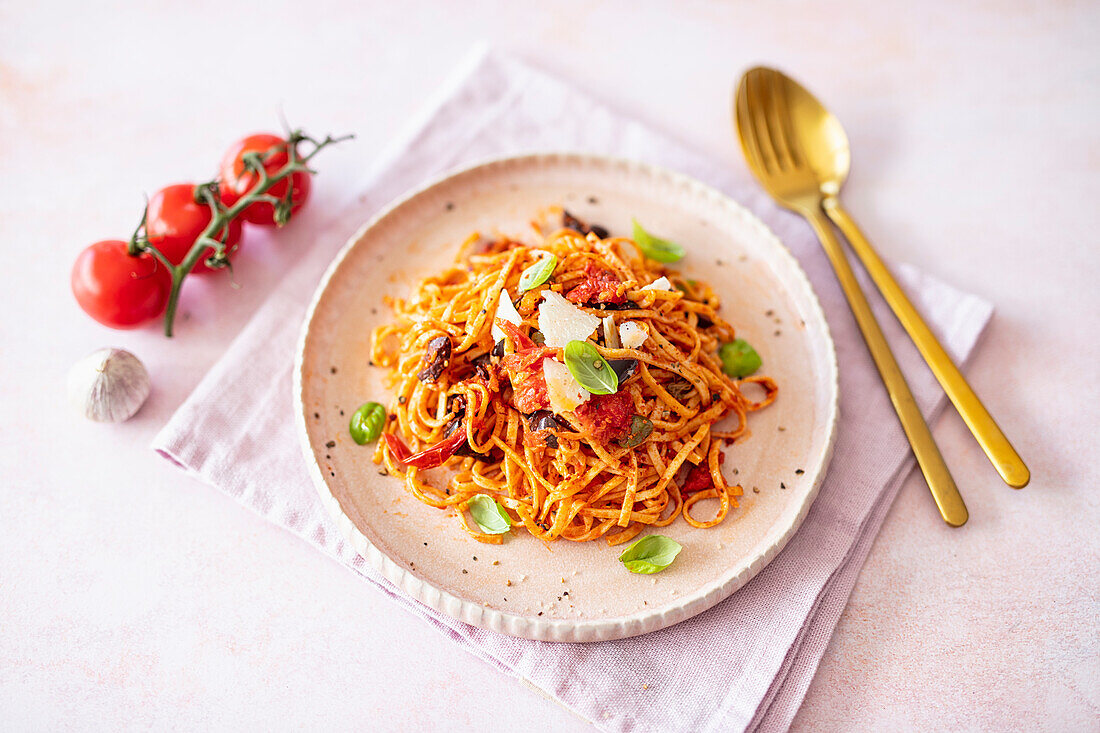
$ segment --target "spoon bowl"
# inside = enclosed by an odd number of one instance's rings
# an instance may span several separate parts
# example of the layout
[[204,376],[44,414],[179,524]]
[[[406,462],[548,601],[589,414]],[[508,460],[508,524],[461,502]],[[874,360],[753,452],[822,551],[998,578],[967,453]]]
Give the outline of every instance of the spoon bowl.
[[796,81],[776,71],[780,75],[777,81],[786,97],[792,120],[796,146],[804,154],[807,166],[817,179],[823,196],[834,196],[838,194],[848,175],[851,161],[849,141],[839,120],[822,105],[820,101]]

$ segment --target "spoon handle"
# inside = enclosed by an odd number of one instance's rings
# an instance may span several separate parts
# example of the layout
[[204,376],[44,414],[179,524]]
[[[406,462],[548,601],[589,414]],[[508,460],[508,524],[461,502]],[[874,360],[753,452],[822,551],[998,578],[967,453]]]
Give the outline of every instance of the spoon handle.
[[851,217],[834,196],[823,200],[822,206],[825,212],[839,228],[863,263],[878,288],[906,330],[968,427],[1003,480],[1011,487],[1019,489],[1027,485],[1030,478],[1029,470],[990,414],[871,245]]
[[943,519],[950,525],[957,527],[967,523],[968,513],[965,504],[924,419],[885,337],[857,280],[845,253],[828,220],[820,210],[808,209],[803,213],[815,231],[831,263],[857,323],[862,333],[920,467]]

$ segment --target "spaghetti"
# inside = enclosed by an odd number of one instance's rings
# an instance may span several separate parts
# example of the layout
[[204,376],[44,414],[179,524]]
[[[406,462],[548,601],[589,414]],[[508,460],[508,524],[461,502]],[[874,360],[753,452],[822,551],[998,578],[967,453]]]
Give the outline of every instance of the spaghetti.
[[[722,522],[743,491],[722,476],[723,448],[747,433],[747,414],[773,403],[779,389],[769,376],[750,376],[736,381],[723,373],[718,347],[735,339],[734,328],[718,315],[719,300],[709,286],[686,278],[645,256],[635,242],[583,224],[565,213],[563,227],[545,236],[536,248],[504,237],[489,242],[473,234],[462,246],[452,267],[424,279],[405,300],[388,300],[396,319],[372,332],[371,363],[390,368],[389,383],[396,393],[374,460],[403,481],[417,499],[435,508],[454,508],[467,532],[481,542],[500,544],[503,536],[483,531],[467,517],[466,503],[477,494],[489,494],[506,510],[513,523],[543,540],[589,541],[602,537],[612,546],[628,541],[647,527],[667,526],[681,515],[692,527],[712,527]],[[569,411],[555,397],[564,349],[542,334],[553,330],[545,303],[564,301],[546,292],[562,295],[583,325],[600,320],[586,339],[619,375],[616,392],[592,395],[575,384],[567,385],[579,396]],[[557,260],[547,281],[520,293],[521,274],[550,255]],[[707,498],[719,502],[712,518],[699,518],[696,505]],[[754,402],[741,391],[743,383],[758,384],[764,395]],[[438,466],[454,472],[434,485],[429,473]],[[732,416],[733,426],[722,430],[715,424]]]

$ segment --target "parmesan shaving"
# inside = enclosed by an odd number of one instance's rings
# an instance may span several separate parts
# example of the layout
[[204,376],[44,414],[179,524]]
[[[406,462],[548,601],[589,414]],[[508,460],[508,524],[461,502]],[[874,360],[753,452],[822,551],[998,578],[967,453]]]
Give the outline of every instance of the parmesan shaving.
[[637,349],[648,339],[648,334],[636,321],[627,321],[619,326],[619,337],[624,348]]
[[522,324],[522,320],[514,305],[506,289],[502,289],[500,296],[491,331],[494,341],[497,342],[505,338],[505,332],[495,323],[496,317],[518,326]]
[[547,386],[547,394],[551,409],[554,413],[559,414],[572,411],[591,397],[590,393],[582,387],[576,381],[565,365],[551,358],[543,359],[543,368],[544,376]]
[[558,293],[546,289],[543,293],[543,300],[539,308],[538,328],[545,338],[545,346],[553,348],[564,347],[571,341],[586,341],[600,323],[600,319],[583,311],[571,303]]
[[653,282],[639,289],[641,290],[668,291],[672,291],[673,287],[667,277],[662,276]]
[[609,315],[602,319],[602,325],[605,344],[608,348],[620,348],[620,341],[618,332],[616,329],[613,317]]

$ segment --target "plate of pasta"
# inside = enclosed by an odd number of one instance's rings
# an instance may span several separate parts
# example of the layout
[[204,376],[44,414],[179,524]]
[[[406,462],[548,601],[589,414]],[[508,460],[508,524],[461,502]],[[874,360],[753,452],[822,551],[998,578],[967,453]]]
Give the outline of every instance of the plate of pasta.
[[731,595],[771,560],[798,529],[822,482],[836,437],[838,383],[835,350],[820,306],[800,265],[764,224],[730,198],[686,176],[637,162],[578,154],[537,154],[493,160],[446,175],[398,200],[354,235],[323,277],[305,320],[294,372],[299,434],[313,480],[344,538],[377,570],[416,600],[465,622],[516,636],[553,641],[597,641],[651,632],[689,618]]

